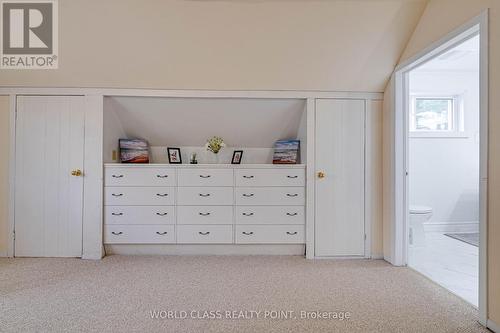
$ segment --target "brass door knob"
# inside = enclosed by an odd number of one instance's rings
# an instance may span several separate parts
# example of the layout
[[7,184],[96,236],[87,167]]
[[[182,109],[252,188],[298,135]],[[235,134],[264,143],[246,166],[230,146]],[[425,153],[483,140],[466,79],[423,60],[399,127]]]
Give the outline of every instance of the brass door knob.
[[320,170],[317,174],[318,178],[322,179],[323,178],[325,177],[325,173],[321,171]]
[[82,171],[80,169],[76,169],[76,170],[71,171],[71,175],[74,176],[78,177],[83,175]]

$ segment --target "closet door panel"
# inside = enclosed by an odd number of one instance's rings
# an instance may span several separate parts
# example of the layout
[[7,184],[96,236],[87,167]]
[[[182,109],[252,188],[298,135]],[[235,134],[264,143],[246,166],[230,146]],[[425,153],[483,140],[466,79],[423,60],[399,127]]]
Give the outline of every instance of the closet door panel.
[[315,201],[316,206],[315,235],[315,256],[363,256],[365,236],[364,225],[364,190],[365,182],[364,178],[365,122],[365,100],[348,100],[318,99],[316,104],[316,189]]
[[83,170],[84,142],[84,97],[40,96],[21,96],[17,101],[16,142],[16,165],[15,224],[15,256],[80,257],[82,250],[82,218],[83,196],[83,177],[70,175],[73,170]]

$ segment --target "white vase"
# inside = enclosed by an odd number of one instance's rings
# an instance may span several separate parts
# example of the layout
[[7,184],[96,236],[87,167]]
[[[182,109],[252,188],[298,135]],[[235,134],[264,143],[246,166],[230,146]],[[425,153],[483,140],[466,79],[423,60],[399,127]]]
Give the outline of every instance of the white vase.
[[217,154],[210,151],[208,151],[207,156],[207,164],[218,164],[219,162],[219,153],[217,153]]

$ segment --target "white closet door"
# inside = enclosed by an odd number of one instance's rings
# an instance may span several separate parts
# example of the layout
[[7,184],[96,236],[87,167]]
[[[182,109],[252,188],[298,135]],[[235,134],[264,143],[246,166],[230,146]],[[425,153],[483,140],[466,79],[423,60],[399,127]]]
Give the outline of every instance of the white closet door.
[[364,207],[364,191],[365,181],[364,177],[365,123],[365,100],[358,100],[317,99],[316,104],[316,165],[315,202],[316,206],[315,227],[315,256],[363,256],[365,240]]
[[56,96],[21,96],[17,100],[16,141],[15,210],[15,256],[52,257],[82,257],[82,216],[83,194],[83,177],[70,175],[73,170],[83,170],[84,144],[84,98],[75,96],[68,97]]

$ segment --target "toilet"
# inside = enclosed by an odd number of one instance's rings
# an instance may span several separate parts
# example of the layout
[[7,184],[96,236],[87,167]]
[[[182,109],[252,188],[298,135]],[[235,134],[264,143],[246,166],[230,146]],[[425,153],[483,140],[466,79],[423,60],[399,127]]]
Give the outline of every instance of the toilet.
[[433,212],[431,207],[415,205],[410,205],[409,214],[410,212],[410,221],[409,240],[409,244],[413,246],[425,246],[425,240],[424,223],[428,221],[432,216],[432,212]]

